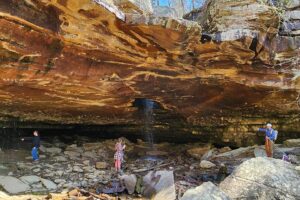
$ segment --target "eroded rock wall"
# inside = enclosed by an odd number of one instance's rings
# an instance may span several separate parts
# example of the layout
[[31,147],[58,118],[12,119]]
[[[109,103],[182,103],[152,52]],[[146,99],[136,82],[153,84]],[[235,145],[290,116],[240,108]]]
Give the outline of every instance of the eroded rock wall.
[[[218,142],[231,142],[242,145],[244,141],[253,141],[258,138],[255,128],[268,121],[274,121],[285,135],[298,133],[299,115],[299,64],[279,65],[287,57],[296,58],[299,50],[297,35],[287,36],[280,34],[281,17],[274,6],[253,0],[241,1],[218,1],[210,0],[201,11],[202,20],[195,22],[188,20],[154,16],[149,6],[137,4],[133,1],[89,0],[7,0],[0,0],[0,93],[1,121],[8,121],[13,118],[20,121],[62,124],[103,125],[129,125],[143,126],[143,120],[136,114],[138,110],[132,104],[136,98],[148,98],[160,103],[162,110],[157,111],[155,128],[167,134],[177,130],[177,134],[209,135]],[[288,45],[280,52],[278,44],[286,39]],[[296,5],[292,10],[298,10]],[[290,44],[296,48],[289,48]],[[237,129],[230,127],[242,127]]]

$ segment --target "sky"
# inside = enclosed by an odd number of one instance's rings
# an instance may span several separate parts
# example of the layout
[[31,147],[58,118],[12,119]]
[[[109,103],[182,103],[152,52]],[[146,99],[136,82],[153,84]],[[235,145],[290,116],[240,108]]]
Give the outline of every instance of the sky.
[[[168,6],[168,0],[158,0],[160,1],[160,5],[163,6]],[[206,0],[198,1],[200,0],[196,1],[196,7],[200,7],[200,5],[198,5],[202,3]],[[192,7],[191,6],[190,4],[192,3],[189,3],[188,7]],[[188,2],[192,2],[192,0],[188,0],[190,1],[186,1]],[[173,0],[169,0],[171,1]]]

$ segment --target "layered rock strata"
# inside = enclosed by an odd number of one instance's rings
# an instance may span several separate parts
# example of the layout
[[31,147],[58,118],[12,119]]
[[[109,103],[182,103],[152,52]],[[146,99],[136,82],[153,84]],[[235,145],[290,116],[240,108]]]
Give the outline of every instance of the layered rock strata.
[[246,141],[254,142],[257,138],[256,128],[269,120],[274,122],[281,131],[283,136],[299,134],[299,94],[300,86],[298,58],[299,54],[299,42],[297,28],[299,6],[292,4],[284,7],[286,18],[290,21],[284,21],[277,7],[257,0],[237,1],[221,1],[209,0],[201,10],[199,20],[194,21],[155,16],[151,7],[147,2],[134,4],[139,1],[95,0],[41,0],[0,0],[0,100],[0,115],[3,122],[15,119],[21,121],[60,124],[107,125],[132,125],[143,126],[143,121],[137,114],[138,109],[132,106],[136,98],[147,98],[157,102],[161,109],[155,110],[156,118],[154,129],[167,132],[188,133],[200,136],[205,134],[220,142],[231,142],[241,145]]

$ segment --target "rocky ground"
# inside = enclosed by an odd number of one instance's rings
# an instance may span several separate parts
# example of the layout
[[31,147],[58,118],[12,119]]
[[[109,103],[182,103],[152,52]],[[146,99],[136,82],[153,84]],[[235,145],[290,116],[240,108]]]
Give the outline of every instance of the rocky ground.
[[[35,199],[44,199],[47,194],[49,199],[68,199],[72,196],[93,196],[99,199],[141,199],[149,198],[160,199],[180,199],[188,189],[197,187],[204,182],[212,182],[203,187],[222,184],[220,188],[224,188],[223,180],[243,162],[255,157],[264,157],[264,146],[252,146],[232,150],[228,147],[216,148],[207,144],[177,144],[165,143],[155,144],[151,147],[140,139],[135,143],[129,141],[124,138],[127,147],[123,173],[117,174],[113,167],[113,157],[115,140],[90,141],[83,137],[69,145],[56,138],[51,143],[43,142],[40,151],[40,161],[33,162],[26,149],[16,151],[8,150],[0,151],[2,163],[0,167],[0,184],[6,193],[15,194],[36,194]],[[293,168],[300,164],[300,144],[299,140],[288,140],[284,144],[276,145],[275,152],[275,158],[281,159],[283,152],[289,152]],[[32,198],[25,195],[9,197],[15,199],[25,199]],[[10,162],[14,156],[18,158],[18,162]],[[9,199],[3,192],[0,198]],[[3,156],[10,152],[10,157]],[[28,157],[21,157],[27,154]]]

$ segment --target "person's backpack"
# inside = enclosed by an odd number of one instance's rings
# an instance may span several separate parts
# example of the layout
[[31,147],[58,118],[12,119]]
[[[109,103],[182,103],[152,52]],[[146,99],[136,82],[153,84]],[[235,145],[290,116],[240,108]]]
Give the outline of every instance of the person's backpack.
[[276,141],[278,136],[278,131],[277,130],[273,130],[274,137],[274,141]]

